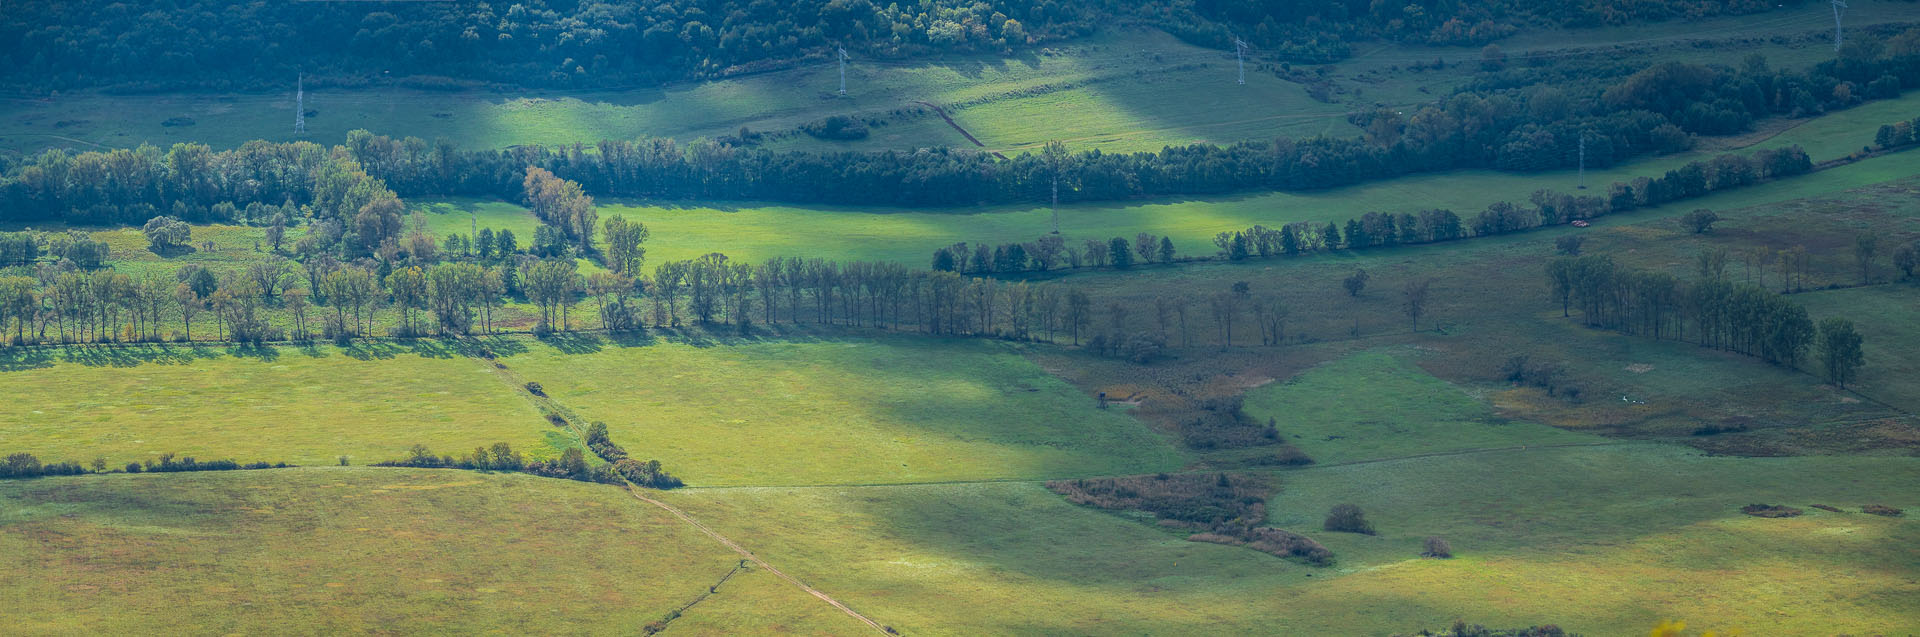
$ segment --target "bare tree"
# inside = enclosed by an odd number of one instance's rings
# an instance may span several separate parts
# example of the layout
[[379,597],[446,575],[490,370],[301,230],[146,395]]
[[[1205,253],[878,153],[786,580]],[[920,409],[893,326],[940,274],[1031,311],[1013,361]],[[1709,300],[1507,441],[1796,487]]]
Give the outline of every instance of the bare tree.
[[1407,316],[1411,319],[1414,331],[1418,331],[1419,320],[1425,313],[1429,289],[1433,279],[1419,279],[1407,283],[1403,291],[1404,297],[1404,310]]

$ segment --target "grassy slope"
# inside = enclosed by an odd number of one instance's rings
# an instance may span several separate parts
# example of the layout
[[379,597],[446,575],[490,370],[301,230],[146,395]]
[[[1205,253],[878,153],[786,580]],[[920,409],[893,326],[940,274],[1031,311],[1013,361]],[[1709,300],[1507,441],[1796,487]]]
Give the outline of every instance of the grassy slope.
[[0,374],[12,399],[0,405],[0,452],[33,452],[45,460],[87,461],[103,455],[113,467],[170,452],[207,459],[284,461],[304,465],[334,464],[336,456],[347,455],[357,464],[402,458],[411,444],[422,443],[445,455],[463,453],[478,445],[505,441],[532,457],[555,457],[569,441],[481,362],[441,352],[442,358],[370,348],[227,352],[205,347],[150,346],[134,348],[75,348],[67,350],[0,350],[5,364]]
[[701,593],[738,561],[736,555],[657,509],[637,507],[628,495],[612,487],[513,475],[354,468],[189,474],[94,476],[0,483],[0,606],[7,609],[8,631],[16,634],[133,633],[164,626],[170,631],[200,634],[284,632],[632,633]]
[[979,341],[885,339],[878,341],[773,342],[709,346],[669,343],[567,355],[543,348],[504,359],[519,375],[542,384],[548,394],[590,420],[607,421],[613,438],[639,457],[660,459],[672,472],[695,485],[788,484],[845,484],[974,479],[1063,477],[1168,470],[1182,465],[1182,455],[1140,423],[1117,412],[1095,410],[1093,400],[1021,358],[1011,346]]
[[1538,424],[1511,422],[1495,417],[1492,406],[1384,351],[1371,351],[1324,364],[1287,381],[1249,391],[1246,411],[1257,419],[1275,418],[1282,434],[1317,461],[1324,464],[1437,452],[1517,446],[1605,442],[1604,438],[1567,432]]
[[1920,290],[1910,284],[1892,284],[1873,287],[1819,292],[1796,295],[1794,300],[1805,305],[1816,321],[1831,316],[1845,317],[1853,321],[1864,337],[1865,366],[1860,370],[1858,384],[1852,388],[1861,393],[1890,403],[1909,412],[1920,411],[1920,362],[1920,326],[1914,319],[1914,309],[1920,306]]
[[[1069,505],[1033,484],[867,488],[691,490],[667,496],[697,517],[881,621],[913,634],[1089,633],[1263,632],[1280,625],[1301,633],[1380,634],[1448,624],[1455,618],[1514,625],[1551,622],[1586,634],[1622,634],[1646,629],[1664,617],[1690,618],[1717,626],[1813,633],[1886,630],[1920,621],[1911,575],[1920,558],[1909,546],[1920,534],[1912,522],[1855,514],[1814,513],[1794,520],[1758,520],[1737,513],[1748,502],[1912,505],[1908,484],[1920,474],[1915,459],[1711,459],[1659,445],[1596,449],[1546,449],[1283,472],[1273,514],[1277,525],[1310,533],[1341,556],[1335,569],[1312,569],[1241,549],[1189,543],[1147,524]],[[1383,534],[1372,537],[1319,532],[1318,517],[1333,503],[1351,501],[1365,506]],[[1417,559],[1421,538],[1436,533],[1448,536],[1460,557],[1447,561]]]

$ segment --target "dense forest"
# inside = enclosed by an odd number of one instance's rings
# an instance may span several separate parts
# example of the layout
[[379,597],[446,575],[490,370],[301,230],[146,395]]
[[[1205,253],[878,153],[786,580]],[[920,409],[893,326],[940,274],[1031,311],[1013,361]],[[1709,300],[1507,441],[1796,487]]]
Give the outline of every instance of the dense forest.
[[1097,26],[1128,21],[1159,26],[1201,46],[1226,47],[1238,33],[1273,58],[1325,62],[1346,56],[1348,43],[1373,37],[1442,44],[1486,43],[1529,25],[1586,26],[1764,11],[1803,4],[1798,0],[1644,0],[1634,2],[1511,0],[1468,2],[1449,0],[1374,1],[1170,0],[1136,3],[1113,0],[925,0],[910,4],[862,0],[801,1],[681,0],[647,4],[554,0],[494,4],[466,2],[230,2],[223,0],[176,0],[132,4],[108,0],[11,2],[0,16],[0,83],[28,91],[105,85],[126,90],[279,88],[300,71],[333,86],[398,80],[428,88],[480,83],[546,87],[626,86],[746,72],[803,59],[824,59],[836,45],[866,57],[892,59],[957,52],[1004,53],[1093,31]]

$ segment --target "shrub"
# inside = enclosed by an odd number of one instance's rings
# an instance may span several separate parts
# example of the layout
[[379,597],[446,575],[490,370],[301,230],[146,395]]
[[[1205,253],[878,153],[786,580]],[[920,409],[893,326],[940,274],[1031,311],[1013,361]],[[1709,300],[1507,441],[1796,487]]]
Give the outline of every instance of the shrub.
[[546,397],[544,390],[540,383],[536,382],[527,382],[525,388],[531,395],[542,397]]
[[1697,209],[1682,216],[1679,221],[1683,226],[1696,234],[1702,234],[1709,231],[1714,223],[1720,220],[1716,213],[1704,208]]
[[800,129],[808,135],[821,139],[847,141],[866,139],[869,135],[869,131],[865,123],[853,117],[845,115],[833,115],[823,119],[803,124]]
[[1256,475],[1202,474],[1162,475],[1056,481],[1048,483],[1049,489],[1064,496],[1072,503],[1110,510],[1149,512],[1164,526],[1192,529],[1197,531],[1186,538],[1191,541],[1241,546],[1318,566],[1330,565],[1333,560],[1333,553],[1309,538],[1283,530],[1257,526],[1265,520],[1265,496],[1269,489],[1266,479]]
[[1184,443],[1192,449],[1207,450],[1252,447],[1276,444],[1281,440],[1272,420],[1263,424],[1245,413],[1243,399],[1237,396],[1205,400],[1200,403],[1201,414],[1183,423],[1179,432]]
[[1905,513],[1902,509],[1876,504],[1872,504],[1862,507],[1864,513],[1888,517],[1901,517]]
[[1425,539],[1424,546],[1423,557],[1446,559],[1453,556],[1450,545],[1445,539],[1438,536],[1430,536]]
[[1328,531],[1357,533],[1371,535],[1376,533],[1374,527],[1364,517],[1363,511],[1355,505],[1349,504],[1340,504],[1331,509],[1323,524],[1323,528]]
[[1741,512],[1751,516],[1767,518],[1782,518],[1795,517],[1803,514],[1802,509],[1781,505],[1751,504],[1741,508]]

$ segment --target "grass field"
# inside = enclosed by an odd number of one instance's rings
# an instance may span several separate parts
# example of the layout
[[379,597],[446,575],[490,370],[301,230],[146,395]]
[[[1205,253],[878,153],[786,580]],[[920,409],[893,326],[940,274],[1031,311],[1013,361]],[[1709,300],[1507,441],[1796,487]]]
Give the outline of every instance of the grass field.
[[[1340,562],[1331,570],[1301,566],[1243,549],[1191,543],[1142,522],[1069,505],[1035,484],[793,489],[699,489],[668,494],[668,499],[763,556],[907,634],[1095,633],[1267,632],[1277,625],[1302,634],[1384,634],[1445,626],[1457,618],[1497,625],[1552,623],[1583,634],[1629,634],[1647,630],[1664,618],[1687,618],[1696,626],[1790,633],[1885,632],[1920,621],[1912,574],[1920,558],[1910,547],[1920,530],[1907,520],[1819,512],[1789,521],[1746,518],[1736,509],[1751,502],[1827,503],[1857,511],[1860,503],[1883,500],[1894,506],[1913,500],[1909,485],[1920,473],[1915,459],[1716,459],[1653,444],[1614,448],[1542,449],[1281,472],[1271,509],[1275,524],[1309,534],[1334,550]],[[1319,516],[1337,502],[1359,503],[1382,532],[1378,537],[1319,532]],[[1422,537],[1445,534],[1459,557],[1442,561],[1417,558]]]
[[1294,378],[1248,392],[1246,410],[1257,419],[1275,418],[1278,429],[1294,444],[1321,464],[1406,456],[1416,454],[1529,445],[1576,444],[1602,442],[1605,438],[1567,432],[1534,423],[1509,422],[1497,417],[1489,403],[1439,379],[1385,351],[1372,351],[1320,365]]
[[[91,476],[0,483],[0,601],[14,634],[134,633],[155,630],[199,634],[437,632],[535,634],[640,633],[641,627],[700,595],[738,562],[738,556],[658,509],[637,507],[628,495],[614,487],[521,476],[448,471],[324,468],[189,474]],[[783,590],[743,585],[714,596],[748,609],[764,600],[779,609],[794,606]],[[797,616],[795,626],[816,634],[848,629],[811,613]]]
[[1177,469],[1184,460],[1169,442],[1118,410],[1099,411],[1092,397],[1079,392],[1022,358],[1014,347],[987,342],[884,338],[863,340],[692,345],[669,341],[646,347],[611,347],[588,353],[565,354],[540,346],[502,361],[588,420],[607,421],[612,438],[637,456],[660,459],[674,474],[696,485],[777,485],[882,483],[1082,476]]
[[1794,300],[1805,305],[1816,321],[1831,316],[1850,318],[1864,337],[1865,365],[1859,372],[1859,381],[1853,389],[1892,404],[1909,412],[1920,411],[1920,326],[1914,319],[1914,309],[1920,306],[1920,289],[1908,282],[1865,288],[1816,292],[1794,296]]
[[557,457],[564,446],[579,444],[550,425],[485,363],[426,346],[414,353],[387,345],[370,345],[342,351],[332,347],[231,350],[185,346],[77,347],[64,350],[0,350],[0,378],[13,398],[0,406],[0,453],[30,452],[47,461],[87,461],[103,456],[114,467],[172,452],[205,460],[282,461],[303,465],[331,465],[343,454],[355,464],[402,459],[412,444],[424,444],[443,454],[461,454],[479,445],[507,442],[531,457]]

